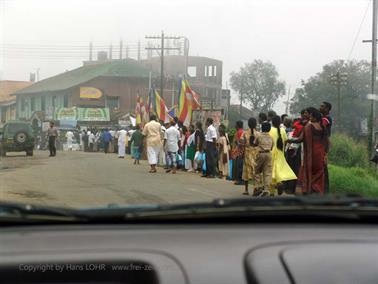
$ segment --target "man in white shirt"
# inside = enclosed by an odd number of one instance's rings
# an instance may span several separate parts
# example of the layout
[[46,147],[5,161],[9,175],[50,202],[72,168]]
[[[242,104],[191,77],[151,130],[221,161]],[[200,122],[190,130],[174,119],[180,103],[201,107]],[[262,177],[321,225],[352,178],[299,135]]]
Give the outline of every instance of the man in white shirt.
[[142,134],[146,137],[147,151],[147,157],[151,168],[149,172],[152,173],[156,173],[157,171],[156,166],[158,162],[158,159],[161,146],[161,127],[160,123],[156,121],[156,115],[151,115],[150,118],[150,122],[149,122],[144,126]]
[[206,155],[206,174],[201,177],[203,177],[214,178],[216,174],[217,156],[216,142],[217,140],[217,132],[214,126],[213,125],[213,120],[212,118],[208,118],[206,122],[207,129],[206,138],[206,147],[205,151]]
[[72,146],[73,148],[72,144],[74,136],[73,132],[69,131],[66,133],[66,137],[67,145],[68,150],[72,151]]
[[176,172],[176,155],[179,149],[180,134],[179,130],[175,127],[175,123],[173,121],[165,132],[164,135],[164,148],[166,149],[167,153],[167,162],[168,168],[165,173],[169,173],[171,170],[174,175]]
[[117,132],[118,140],[118,157],[120,158],[124,158],[125,154],[125,150],[126,140],[127,131],[125,129],[121,129],[121,130]]
[[89,151],[92,152],[94,151],[94,147],[95,137],[94,133],[93,133],[90,131],[88,131],[87,136],[88,134],[88,139]]

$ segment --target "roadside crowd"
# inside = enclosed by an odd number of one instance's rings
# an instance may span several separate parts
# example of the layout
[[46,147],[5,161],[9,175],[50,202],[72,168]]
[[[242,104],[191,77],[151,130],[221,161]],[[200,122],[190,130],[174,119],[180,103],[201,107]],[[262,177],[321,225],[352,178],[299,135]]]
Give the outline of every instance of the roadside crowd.
[[[268,196],[278,194],[292,195],[300,192],[304,194],[326,194],[329,190],[329,183],[327,161],[327,156],[330,149],[329,137],[331,136],[332,120],[330,113],[332,107],[330,103],[324,101],[318,109],[310,107],[301,111],[300,117],[292,119],[285,114],[279,117],[273,110],[267,113],[260,113],[257,119],[252,117],[248,121],[248,127],[246,131],[242,121],[236,121],[235,131],[227,131],[226,127],[221,124],[216,129],[212,118],[207,118],[205,128],[200,121],[186,128],[176,117],[167,123],[158,122],[155,115],[150,115],[150,121],[143,126],[138,125],[132,129],[104,129],[100,130],[94,129],[83,130],[79,133],[80,149],[89,152],[103,151],[105,153],[118,153],[118,158],[124,158],[127,153],[133,157],[135,164],[139,164],[140,159],[146,156],[150,167],[150,173],[156,173],[158,164],[163,166],[166,172],[175,174],[178,170],[200,173],[202,177],[209,178],[218,177],[227,180],[233,181],[235,185],[244,185],[244,195],[250,194],[250,186],[252,196]],[[69,149],[74,137],[73,132],[67,132],[66,136]],[[50,149],[50,156],[55,156],[56,148],[51,152],[54,143],[49,139]],[[56,135],[50,128],[51,135]]]
[[153,114],[142,130],[137,127],[130,140],[132,152],[136,164],[145,150],[150,167],[150,173],[156,173],[158,164],[164,165],[167,173],[175,173],[178,168],[201,173],[202,177],[211,178],[217,177],[234,181],[235,185],[244,185],[245,189],[243,194],[248,195],[252,186],[252,196],[265,196],[279,194],[293,195],[298,192],[305,194],[324,194],[328,192],[329,188],[327,157],[330,147],[329,138],[331,134],[332,120],[330,113],[332,107],[330,103],[324,101],[318,109],[310,107],[302,111],[300,117],[292,119],[285,115],[279,116],[272,110],[267,113],[260,113],[257,119],[252,117],[248,121],[248,129],[244,130],[243,121],[236,121],[236,132],[232,137],[223,124],[216,129],[211,118],[207,119],[204,132],[202,123],[198,122],[188,127],[184,126],[176,119],[164,124],[157,121]]

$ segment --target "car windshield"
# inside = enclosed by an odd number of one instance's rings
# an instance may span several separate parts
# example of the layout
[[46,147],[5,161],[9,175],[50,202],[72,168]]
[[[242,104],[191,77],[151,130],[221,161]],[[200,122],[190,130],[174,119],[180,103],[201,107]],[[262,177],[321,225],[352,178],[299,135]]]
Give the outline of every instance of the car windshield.
[[378,196],[378,96],[376,80],[377,4],[375,0],[232,0],[159,0],[66,0],[5,0],[0,2],[0,125],[4,132],[0,137],[0,201],[79,209],[210,203],[217,199],[238,199],[247,200],[309,196],[350,195],[374,198]]

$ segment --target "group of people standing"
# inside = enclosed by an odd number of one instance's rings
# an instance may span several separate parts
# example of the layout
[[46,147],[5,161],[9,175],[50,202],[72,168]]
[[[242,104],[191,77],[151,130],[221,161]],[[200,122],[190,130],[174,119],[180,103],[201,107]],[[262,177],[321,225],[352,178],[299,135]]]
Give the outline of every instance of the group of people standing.
[[[249,195],[252,186],[252,196],[265,196],[279,194],[291,195],[300,191],[304,194],[316,193],[321,194],[327,193],[329,189],[327,158],[330,147],[329,138],[331,134],[332,120],[330,113],[332,107],[330,103],[324,101],[318,109],[311,107],[302,111],[299,118],[292,119],[285,115],[279,116],[274,112],[260,113],[258,118],[249,118],[248,123],[248,129],[244,130],[242,121],[236,121],[236,133],[230,138],[223,124],[216,129],[211,118],[206,119],[206,132],[202,128],[202,123],[198,122],[186,128],[175,119],[167,123],[159,123],[153,114],[150,120],[138,134],[137,141],[141,144],[136,146],[138,150],[146,137],[146,153],[150,167],[150,173],[156,173],[159,161],[163,155],[165,168],[167,173],[176,173],[176,169],[180,166],[190,171],[202,172],[202,177],[211,178],[217,177],[234,181],[235,185],[244,185],[244,194]],[[187,160],[189,164],[185,165]]]
[[268,114],[260,113],[257,122],[255,118],[250,118],[248,122],[249,130],[243,131],[241,120],[236,123],[237,130],[231,152],[234,167],[233,178],[236,184],[245,184],[245,190],[244,194],[249,195],[249,184],[253,185],[253,196],[259,196],[274,195],[274,193],[292,195],[299,191],[305,194],[313,193],[324,194],[329,191],[329,183],[327,159],[330,148],[329,138],[331,134],[332,120],[330,113],[332,107],[330,103],[324,101],[318,109],[311,107],[302,111],[300,117],[293,120],[286,115],[279,116],[271,110]]

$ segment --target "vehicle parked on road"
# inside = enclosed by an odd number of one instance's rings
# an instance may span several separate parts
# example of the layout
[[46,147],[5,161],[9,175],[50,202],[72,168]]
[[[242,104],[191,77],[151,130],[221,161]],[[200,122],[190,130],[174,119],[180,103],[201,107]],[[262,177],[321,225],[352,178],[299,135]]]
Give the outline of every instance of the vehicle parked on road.
[[35,136],[31,124],[27,122],[21,121],[12,121],[5,123],[0,136],[0,155],[5,157],[7,152],[21,152],[25,151],[28,156],[32,156],[34,148],[35,140]]

